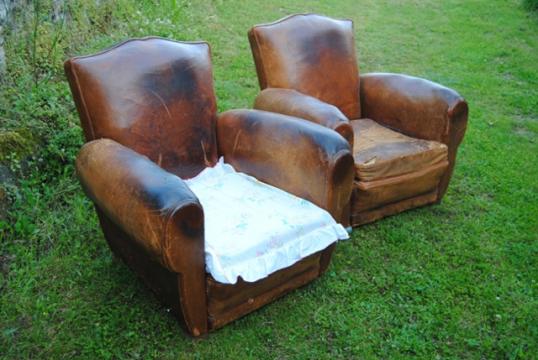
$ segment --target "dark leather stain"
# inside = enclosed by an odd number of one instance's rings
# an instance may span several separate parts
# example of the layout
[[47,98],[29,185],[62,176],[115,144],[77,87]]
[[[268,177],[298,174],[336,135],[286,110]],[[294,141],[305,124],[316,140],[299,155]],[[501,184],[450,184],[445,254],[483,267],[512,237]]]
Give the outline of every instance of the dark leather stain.
[[203,211],[199,206],[193,204],[186,207],[182,209],[182,214],[180,224],[182,231],[186,236],[193,238],[200,235],[203,231],[204,220]]
[[137,192],[141,200],[146,204],[148,208],[153,209],[158,209],[163,212],[167,213],[172,210],[172,206],[183,199],[181,197],[171,195],[176,193],[175,188],[177,188],[177,183],[174,184],[170,182],[163,185],[161,184],[157,186],[152,187],[151,192],[145,191],[145,189],[141,189]]
[[317,66],[322,60],[323,56],[328,55],[332,57],[345,58],[350,57],[349,49],[349,45],[339,31],[331,29],[314,35],[310,37],[305,37],[303,42],[297,44],[300,48],[303,55],[302,59],[306,64],[304,65]]
[[185,59],[181,59],[172,62],[168,66],[156,69],[144,75],[141,79],[141,87],[145,89],[149,94],[147,100],[149,103],[156,107],[160,106],[164,104],[168,105],[182,99],[189,99],[194,94],[198,92],[198,80],[191,61]]

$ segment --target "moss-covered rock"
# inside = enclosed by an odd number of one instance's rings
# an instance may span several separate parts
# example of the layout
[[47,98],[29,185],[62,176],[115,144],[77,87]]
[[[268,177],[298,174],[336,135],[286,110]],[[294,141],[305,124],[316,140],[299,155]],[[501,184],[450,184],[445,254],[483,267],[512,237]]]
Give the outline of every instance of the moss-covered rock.
[[0,162],[4,162],[9,157],[13,156],[18,159],[28,156],[35,147],[37,142],[35,138],[31,133],[31,132],[25,129],[20,129],[16,130],[0,130]]

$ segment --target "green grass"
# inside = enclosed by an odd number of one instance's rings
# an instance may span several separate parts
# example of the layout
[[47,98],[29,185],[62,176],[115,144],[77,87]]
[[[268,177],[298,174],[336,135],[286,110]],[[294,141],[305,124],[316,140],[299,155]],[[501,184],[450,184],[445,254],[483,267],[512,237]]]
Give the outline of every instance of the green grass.
[[[351,0],[308,2],[304,1],[197,1],[189,4],[164,1],[159,5],[124,0],[93,5],[83,1],[68,3],[69,20],[51,23],[46,4],[38,8],[39,16],[30,8],[18,14],[19,34],[7,34],[8,74],[0,80],[0,132],[20,132],[36,139],[32,148],[24,144],[25,161],[18,145],[1,157],[19,178],[17,184],[4,184],[10,204],[7,216],[0,220],[0,358],[255,358],[406,358],[536,358],[538,351],[538,27],[535,13],[526,11],[519,1],[403,1]],[[73,172],[73,160],[83,138],[61,65],[66,57],[94,52],[129,37],[157,35],[183,40],[205,39],[212,45],[215,85],[220,110],[251,106],[258,87],[246,33],[253,24],[271,21],[295,12],[313,12],[354,19],[361,72],[380,71],[401,72],[421,76],[457,89],[470,103],[470,125],[460,150],[455,174],[443,203],[411,211],[354,230],[351,241],[340,243],[327,275],[310,285],[199,340],[191,340],[128,269],[110,254],[99,228],[93,208],[80,189]]]
[[538,10],[538,0],[523,0],[524,5],[530,10]]

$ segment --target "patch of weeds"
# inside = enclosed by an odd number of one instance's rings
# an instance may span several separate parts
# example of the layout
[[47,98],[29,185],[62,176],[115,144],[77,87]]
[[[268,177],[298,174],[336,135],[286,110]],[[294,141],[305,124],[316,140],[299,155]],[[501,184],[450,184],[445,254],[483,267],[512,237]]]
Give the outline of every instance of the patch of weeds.
[[30,154],[30,153],[35,147],[35,141],[31,133],[26,129],[21,129],[17,130],[0,130],[0,163],[8,159],[8,157],[13,156],[17,158],[21,158]]

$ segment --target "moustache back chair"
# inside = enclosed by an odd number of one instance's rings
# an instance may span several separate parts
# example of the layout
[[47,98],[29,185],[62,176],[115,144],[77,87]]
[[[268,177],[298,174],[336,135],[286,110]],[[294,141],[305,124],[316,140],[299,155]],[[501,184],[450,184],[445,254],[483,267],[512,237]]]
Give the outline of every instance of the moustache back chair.
[[359,75],[352,20],[337,20],[314,14],[299,14],[287,17],[272,23],[254,26],[248,33],[261,91],[255,101],[254,108],[300,117],[327,127],[341,134],[351,145],[355,163],[355,177],[350,208],[350,221],[352,226],[361,225],[404,210],[442,201],[454,169],[457,150],[466,130],[469,106],[457,92],[427,80],[400,74],[374,73]]
[[[346,141],[331,130],[304,120],[257,110],[233,110],[217,115],[209,45],[204,42],[180,42],[153,37],[129,40],[98,54],[73,58],[65,62],[65,69],[80,118],[86,141],[76,160],[76,171],[84,190],[94,203],[104,235],[113,252],[127,263],[168,307],[180,318],[191,335],[199,336],[228,323],[315,279],[323,273],[329,264],[336,240],[343,237],[334,219],[340,220],[350,196],[353,177],[353,159]],[[209,261],[217,267],[234,261],[238,256],[248,265],[237,275],[232,267],[223,268],[223,273],[209,271]],[[277,232],[279,224],[265,230],[262,224],[273,218],[292,222],[289,237]],[[235,225],[230,231],[247,234],[266,232],[267,237],[239,236],[227,243],[219,244],[228,224]],[[263,259],[265,267],[277,266],[277,270],[263,275],[253,274],[255,264]],[[234,218],[233,203],[247,201],[251,207]],[[292,218],[278,218],[279,212],[287,212]],[[261,199],[254,198],[259,193],[271,195]],[[245,188],[230,187],[234,181]],[[212,196],[198,197],[207,190]],[[222,156],[227,165],[217,161]]]

